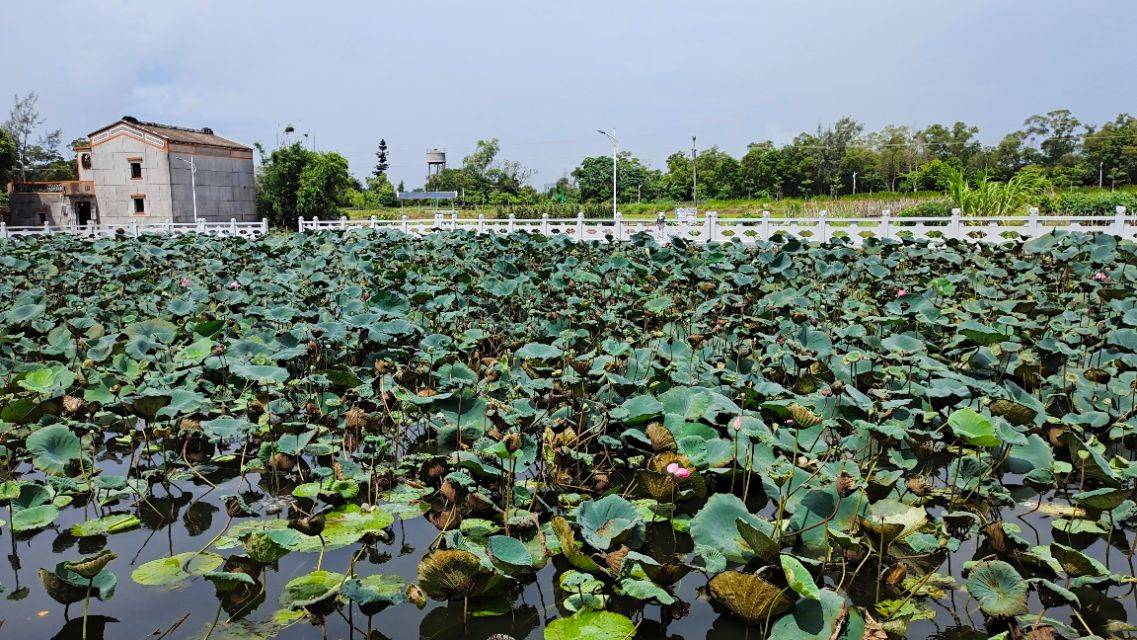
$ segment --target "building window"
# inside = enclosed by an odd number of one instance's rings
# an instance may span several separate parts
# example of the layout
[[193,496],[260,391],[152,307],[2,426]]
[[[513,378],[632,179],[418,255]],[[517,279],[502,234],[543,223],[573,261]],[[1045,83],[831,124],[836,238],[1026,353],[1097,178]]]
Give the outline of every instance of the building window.
[[133,196],[133,210],[136,215],[145,215],[145,200],[144,196]]
[[138,180],[142,179],[142,166],[141,159],[130,159],[130,171],[131,179]]

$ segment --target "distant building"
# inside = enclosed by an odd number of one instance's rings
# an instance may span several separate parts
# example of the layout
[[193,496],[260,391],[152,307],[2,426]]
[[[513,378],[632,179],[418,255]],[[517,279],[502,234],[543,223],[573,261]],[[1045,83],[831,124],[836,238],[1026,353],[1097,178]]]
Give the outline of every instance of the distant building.
[[[190,186],[195,180],[198,218],[205,221],[256,220],[252,148],[215,135],[210,128],[192,129],[146,122],[128,116],[89,134],[89,143],[75,147],[79,180],[55,182],[17,182],[9,185],[9,224],[15,226],[50,224],[54,226],[96,224],[123,227],[131,222],[194,222],[194,191]],[[191,160],[196,168],[196,178],[191,180]]]

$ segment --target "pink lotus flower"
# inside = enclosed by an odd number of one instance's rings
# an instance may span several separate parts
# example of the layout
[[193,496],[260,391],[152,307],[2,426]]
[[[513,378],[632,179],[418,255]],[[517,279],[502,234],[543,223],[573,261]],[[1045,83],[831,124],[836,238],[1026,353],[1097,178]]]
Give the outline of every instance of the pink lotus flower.
[[236,281],[232,281],[227,285],[230,290],[236,290],[241,288],[241,287],[240,283]]
[[678,479],[682,479],[687,478],[691,475],[691,471],[675,462],[667,464],[666,471]]
[[190,286],[191,282],[191,281],[188,277],[184,276],[180,279],[181,286],[186,287]]
[[1099,282],[1106,282],[1110,277],[1102,272],[1096,272],[1092,277],[1093,280]]
[[742,430],[742,418],[743,417],[739,416],[731,421],[730,425],[732,429],[736,432]]
[[899,288],[897,292],[897,297],[903,297],[907,295],[907,290],[903,288]]

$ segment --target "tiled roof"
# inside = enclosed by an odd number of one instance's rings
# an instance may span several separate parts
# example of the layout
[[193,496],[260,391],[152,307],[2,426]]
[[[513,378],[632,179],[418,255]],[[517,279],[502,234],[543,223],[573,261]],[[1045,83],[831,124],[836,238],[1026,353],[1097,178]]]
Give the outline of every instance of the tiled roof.
[[[251,151],[250,147],[216,135],[210,128],[195,129],[157,123],[142,121],[130,116],[125,116],[118,122],[124,122],[171,142],[178,143],[200,145],[239,150]],[[117,122],[91,133],[92,136],[119,123]]]

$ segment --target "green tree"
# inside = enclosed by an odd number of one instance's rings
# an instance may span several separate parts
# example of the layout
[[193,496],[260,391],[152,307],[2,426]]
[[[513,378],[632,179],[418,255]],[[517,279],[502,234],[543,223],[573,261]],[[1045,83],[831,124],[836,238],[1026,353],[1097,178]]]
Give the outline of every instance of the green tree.
[[387,143],[381,137],[376,154],[376,164],[374,169],[372,175],[377,178],[385,175],[389,167]]
[[1087,135],[1084,142],[1084,151],[1086,168],[1088,173],[1086,181],[1091,184],[1101,183],[1113,187],[1119,184],[1137,184],[1137,117],[1124,113],[1118,115],[1113,121],[1105,124],[1099,129]]
[[979,131],[978,127],[970,126],[957,120],[951,127],[939,124],[933,124],[918,133],[917,136],[929,160],[937,160],[946,161],[953,158],[958,160],[962,166],[968,166],[974,157],[981,152],[982,146],[977,137]]
[[16,177],[20,181],[45,181],[68,180],[77,178],[77,171],[73,162],[64,158],[59,149],[62,142],[62,132],[58,129],[41,132],[35,143],[32,142],[32,136],[45,121],[40,115],[37,108],[38,96],[33,92],[23,97],[15,96],[8,120],[0,127],[6,132],[15,145],[16,155]]
[[344,201],[348,190],[352,185],[347,160],[337,153],[322,153],[305,149],[299,141],[275,150],[266,159],[262,150],[262,170],[259,177],[257,195],[258,213],[269,220],[274,226],[293,226],[298,216],[325,218],[335,217],[338,213],[338,204]]
[[751,143],[739,163],[739,188],[742,195],[747,198],[762,197],[780,198],[783,193],[783,186],[786,180],[785,161],[783,154],[770,140],[757,143]]
[[[646,187],[649,199],[656,196],[655,190],[658,189],[658,181],[654,173],[637,158],[625,151],[617,155],[617,202],[633,202],[643,197]],[[594,156],[585,158],[571,174],[578,184],[580,200],[586,202],[599,202],[610,201],[612,197],[612,160],[610,156]]]
[[1062,164],[1072,164],[1076,159],[1076,154],[1081,144],[1081,132],[1085,127],[1068,109],[1049,111],[1046,115],[1035,115],[1028,118],[1024,123],[1028,141],[1037,144],[1040,163],[1052,167]]
[[0,129],[0,192],[4,192],[4,187],[14,178],[17,162],[18,152],[16,144],[8,132],[4,129]]

